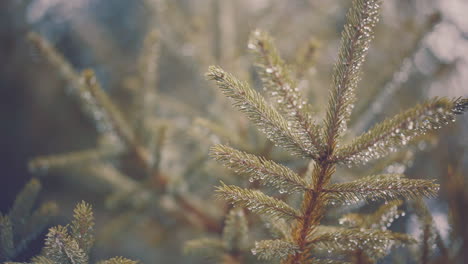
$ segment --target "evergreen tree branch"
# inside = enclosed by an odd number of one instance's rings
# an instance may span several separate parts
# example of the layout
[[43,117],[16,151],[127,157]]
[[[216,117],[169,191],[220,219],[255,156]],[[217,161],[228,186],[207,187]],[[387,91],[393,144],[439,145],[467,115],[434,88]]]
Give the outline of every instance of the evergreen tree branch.
[[243,209],[231,209],[228,214],[226,218],[225,225],[223,231],[222,238],[223,242],[228,250],[232,252],[237,252],[244,249],[248,246],[248,224]]
[[316,62],[317,52],[320,47],[320,43],[316,40],[314,38],[310,38],[305,44],[305,45],[299,48],[297,53],[295,57],[294,70],[297,79],[300,80],[305,78],[308,71],[315,66]]
[[217,145],[211,148],[211,156],[213,157],[227,167],[241,174],[244,174],[250,177],[250,181],[258,180],[263,184],[270,185],[280,190],[281,193],[288,191],[294,192],[306,190],[308,184],[298,175],[289,168],[266,159],[255,155],[245,153],[223,145]]
[[71,234],[73,238],[77,241],[80,248],[87,254],[88,254],[92,246],[94,241],[93,232],[94,222],[94,218],[91,205],[87,204],[87,203],[83,201],[77,205],[74,210],[74,218],[71,224]]
[[294,254],[298,251],[298,247],[292,243],[282,240],[279,239],[275,240],[264,240],[255,242],[255,246],[252,250],[253,255],[257,255],[260,260],[270,260],[277,259],[282,260],[288,257],[289,255]]
[[200,239],[191,240],[185,243],[184,250],[185,254],[196,254],[202,256],[214,258],[221,258],[225,252],[226,249],[224,244],[220,239],[208,238],[204,238]]
[[362,250],[369,256],[373,258],[380,258],[386,255],[390,249],[394,246],[401,244],[415,243],[415,240],[407,235],[386,231],[366,229],[338,229],[331,233],[324,233],[312,239],[309,243],[311,249],[321,251],[331,251],[340,254],[354,251],[358,249]]
[[11,259],[15,253],[13,231],[13,226],[9,217],[7,216],[3,216],[0,212],[0,261],[6,261]]
[[[32,209],[36,201],[38,194],[41,189],[41,183],[37,179],[33,178],[26,184],[18,195],[17,195],[13,205],[8,215],[13,227],[13,229],[17,235],[24,229],[28,221],[31,214]],[[20,238],[19,237],[15,237],[14,240],[19,242]]]
[[35,256],[37,257],[33,257],[31,261],[31,264],[56,264],[56,262],[52,261],[53,260],[47,258],[43,256]]
[[244,189],[234,185],[227,185],[223,183],[221,187],[217,187],[217,195],[222,198],[226,200],[236,206],[244,207],[251,211],[255,213],[272,217],[276,217],[290,219],[297,219],[301,216],[298,211],[282,201],[266,195],[263,193],[257,190]]
[[375,201],[380,199],[389,200],[393,200],[399,198],[405,198],[412,199],[422,197],[435,197],[439,188],[439,184],[434,184],[432,180],[412,179],[403,178],[403,175],[393,174],[383,174],[379,175],[368,176],[361,179],[345,183],[333,184],[328,186],[322,190],[327,195],[328,201],[331,205],[340,204],[348,204],[357,203],[361,201]]
[[98,262],[98,264],[137,264],[140,262],[124,258],[125,257],[113,257],[113,258],[103,261]]
[[339,219],[339,223],[344,226],[352,228],[358,228],[373,229],[386,230],[391,225],[393,221],[401,216],[405,216],[405,212],[398,210],[398,207],[402,205],[403,201],[399,200],[395,200],[386,203],[379,207],[378,210],[370,214],[364,214],[350,213],[345,215]]
[[23,229],[21,230],[15,230],[18,234],[17,236],[21,239],[16,243],[15,248],[17,253],[23,251],[27,246],[29,242],[37,237],[50,222],[52,217],[56,216],[58,211],[58,205],[54,202],[47,202],[42,204],[41,204],[39,208],[32,213]]
[[255,30],[251,35],[248,47],[255,52],[256,58],[256,65],[264,86],[264,89],[269,93],[276,103],[280,112],[285,115],[287,120],[293,124],[293,129],[302,135],[304,139],[310,141],[316,150],[320,150],[322,144],[320,136],[320,127],[315,124],[309,112],[311,108],[301,96],[297,83],[291,77],[290,70],[280,56],[275,46],[271,37],[265,32]]
[[108,148],[103,148],[99,147],[99,148],[60,154],[56,155],[42,156],[34,159],[29,162],[28,166],[31,171],[42,171],[52,169],[58,169],[70,166],[78,167],[84,165],[88,163],[98,162],[101,160],[107,159],[122,154],[118,149],[112,150]]
[[374,34],[374,28],[379,18],[380,0],[353,0],[351,8],[347,16],[347,22],[342,33],[342,39],[338,59],[333,70],[333,82],[330,94],[328,107],[324,124],[324,132],[327,148],[326,153],[333,153],[338,139],[345,130],[352,110],[355,97],[354,93],[361,74],[361,69],[366,57],[369,46]]
[[86,253],[80,248],[78,242],[71,237],[68,233],[67,227],[62,226],[57,226],[49,229],[45,242],[44,253],[43,251],[44,256],[53,261],[57,263],[68,264],[88,264],[88,257]]
[[380,123],[367,132],[358,137],[350,143],[344,146],[338,150],[334,159],[335,161],[350,164],[366,162],[378,158],[399,147],[408,143],[408,141],[417,136],[439,128],[455,120],[455,115],[461,114],[468,109],[468,99],[459,98],[450,100],[446,98],[435,98],[425,102]]
[[207,74],[208,79],[215,80],[217,84],[227,97],[232,98],[236,107],[247,115],[249,119],[259,127],[266,135],[269,139],[279,146],[289,150],[294,154],[306,157],[317,158],[317,152],[312,143],[308,140],[304,140],[303,136],[297,133],[294,133],[292,129],[288,124],[287,120],[279,114],[277,110],[267,103],[264,98],[260,96],[257,92],[250,88],[247,84],[236,79],[231,75],[218,67],[211,66]]
[[141,83],[136,94],[136,99],[134,103],[135,110],[134,113],[134,119],[136,135],[141,139],[144,138],[147,130],[147,121],[155,114],[156,98],[156,93],[158,82],[159,66],[158,61],[159,57],[160,45],[159,32],[156,30],[152,30],[147,35],[144,41],[142,52],[141,51],[139,62],[139,68]]

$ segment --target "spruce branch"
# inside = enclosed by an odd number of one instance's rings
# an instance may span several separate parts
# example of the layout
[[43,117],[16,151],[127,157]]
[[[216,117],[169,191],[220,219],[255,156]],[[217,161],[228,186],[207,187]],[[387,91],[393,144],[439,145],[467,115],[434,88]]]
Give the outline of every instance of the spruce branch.
[[241,209],[231,209],[226,217],[225,226],[223,230],[222,239],[225,246],[229,251],[233,252],[237,252],[244,249],[248,246],[248,224],[245,215],[244,211]]
[[347,15],[347,22],[342,33],[341,45],[337,61],[333,69],[332,86],[330,93],[328,107],[324,124],[324,132],[328,153],[333,153],[337,140],[346,129],[355,98],[355,92],[361,73],[361,69],[374,34],[374,28],[379,19],[380,0],[353,0],[351,8]]
[[28,221],[31,214],[32,209],[36,201],[38,194],[41,189],[41,183],[37,179],[33,178],[26,184],[18,195],[17,195],[13,205],[8,215],[11,222],[13,226],[13,230],[20,231],[24,229]]
[[144,41],[142,52],[141,51],[139,62],[139,69],[141,84],[137,91],[134,104],[135,110],[133,115],[135,119],[134,121],[136,134],[140,139],[144,137],[147,129],[147,120],[153,116],[155,108],[157,95],[156,92],[157,87],[159,70],[158,63],[160,48],[160,41],[159,32],[156,30],[152,30],[147,35]]
[[198,117],[193,121],[193,124],[201,127],[209,131],[225,141],[230,143],[238,148],[245,150],[250,150],[252,146],[250,146],[244,142],[240,136],[240,135],[228,130],[221,125],[214,122],[210,120]]
[[113,257],[113,258],[103,261],[98,262],[98,264],[136,264],[140,263],[138,261],[134,261],[123,257]]
[[0,212],[0,261],[5,261],[11,259],[15,253],[14,242],[13,226],[9,217],[7,216],[3,216]]
[[354,251],[358,249],[362,250],[369,256],[376,259],[385,256],[392,247],[402,244],[414,243],[416,241],[408,235],[386,231],[367,229],[346,229],[342,228],[330,233],[324,233],[312,239],[309,243],[310,249],[313,250],[333,252],[340,254]]
[[79,78],[79,74],[77,74],[73,68],[68,62],[49,42],[36,32],[28,32],[27,38],[39,51],[49,62],[52,66],[56,67],[61,76],[64,80],[71,81],[77,87],[81,86],[78,83]]
[[299,47],[297,53],[295,57],[294,70],[297,79],[300,80],[305,78],[308,71],[315,66],[317,54],[320,47],[320,43],[316,40],[314,38],[310,38],[302,47]]
[[103,148],[100,147],[92,149],[54,155],[42,156],[31,160],[28,165],[29,169],[34,172],[38,171],[42,171],[52,169],[58,169],[68,167],[70,166],[79,167],[83,165],[111,158],[122,153],[119,149],[115,149]]
[[333,205],[338,204],[350,204],[357,203],[361,201],[374,201],[382,199],[387,201],[402,198],[412,199],[422,197],[435,197],[439,188],[439,184],[434,184],[432,180],[412,179],[406,179],[403,175],[395,174],[382,174],[369,176],[353,181],[345,183],[333,184],[328,186],[322,190],[327,196],[329,204]]
[[260,260],[270,260],[277,259],[282,260],[286,258],[290,255],[295,254],[298,250],[297,246],[289,242],[282,240],[279,239],[275,240],[264,240],[255,242],[255,246],[252,250],[252,254],[257,255]]
[[269,196],[257,190],[244,189],[240,187],[233,185],[227,185],[222,182],[222,186],[218,187],[216,191],[218,196],[226,200],[236,206],[244,207],[251,211],[255,213],[272,217],[276,217],[290,219],[296,219],[300,217],[298,211],[282,201]]
[[78,243],[79,247],[87,254],[88,254],[92,246],[94,241],[93,232],[94,222],[94,218],[91,205],[87,204],[87,203],[83,201],[77,205],[74,210],[74,218],[71,224],[71,234]]
[[124,118],[122,114],[117,107],[108,96],[102,89],[97,80],[95,74],[92,70],[88,69],[82,72],[82,76],[85,86],[90,95],[95,101],[96,105],[100,110],[107,118],[110,126],[112,127],[111,130],[115,131],[122,141],[129,147],[135,144],[135,136],[130,126]]
[[80,248],[78,242],[69,235],[67,227],[61,226],[57,226],[49,229],[45,242],[44,253],[45,257],[57,263],[70,264],[88,264],[88,257],[86,253]]
[[345,215],[339,219],[340,225],[352,228],[379,229],[382,230],[386,230],[392,223],[394,221],[400,217],[405,215],[405,213],[397,208],[402,205],[403,201],[399,200],[393,200],[395,201],[390,201],[382,205],[374,212],[370,214],[364,214],[350,213]]
[[262,217],[262,219],[265,223],[266,226],[270,232],[274,237],[286,240],[291,241],[291,227],[290,223],[283,219],[274,219],[266,217]]
[[256,65],[265,89],[273,99],[279,110],[293,126],[293,129],[299,133],[305,138],[311,142],[316,150],[321,150],[320,127],[314,123],[309,111],[311,108],[301,96],[297,83],[292,79],[290,70],[286,64],[281,58],[273,42],[272,38],[265,32],[257,30],[251,34],[248,46],[256,56]]
[[304,138],[301,133],[294,133],[292,128],[287,121],[279,112],[266,102],[264,98],[245,83],[234,78],[231,74],[227,73],[219,67],[212,66],[208,69],[207,78],[215,81],[224,94],[234,100],[234,105],[247,115],[250,120],[258,126],[260,130],[264,132],[269,139],[279,146],[283,147],[296,155],[306,157],[317,158],[317,151],[310,140]]
[[241,174],[244,174],[250,177],[250,181],[258,180],[263,184],[272,186],[280,190],[280,193],[285,193],[286,191],[293,192],[304,191],[307,187],[307,183],[297,174],[287,167],[261,157],[236,150],[227,146],[221,145],[217,145],[211,148],[211,155],[216,160],[220,162],[225,166]]
[[35,32],[29,32],[28,37],[29,41],[36,47],[52,66],[56,68],[62,79],[66,81],[68,85],[67,87],[69,91],[78,101],[84,113],[92,119],[98,131],[103,132],[112,132],[112,124],[107,115],[107,113],[103,112],[90,92],[86,84],[86,77],[76,72],[67,60],[45,39]]
[[31,264],[56,264],[56,262],[55,262],[50,259],[43,256],[36,256],[31,259]]
[[13,259],[24,250],[25,250],[29,242],[42,232],[43,228],[48,224],[52,216],[56,215],[57,205],[52,202],[42,203],[39,208],[33,211],[32,210],[41,187],[40,183],[37,179],[33,178],[26,184],[17,196],[13,205],[9,213],[5,215],[0,214],[0,261],[5,261]]
[[25,249],[26,249],[28,243],[39,235],[50,222],[53,216],[57,215],[58,209],[58,205],[54,202],[48,202],[41,204],[39,208],[34,211],[29,218],[26,224],[22,230],[15,230],[15,231],[20,239],[21,240],[17,241],[15,246],[17,253]]
[[408,143],[408,141],[417,136],[439,128],[451,122],[455,121],[455,115],[461,114],[468,109],[468,99],[459,98],[455,99],[439,98],[436,97],[403,112],[376,125],[372,129],[358,137],[350,143],[337,150],[334,160],[338,162],[350,164],[362,163],[379,158],[391,151],[395,151],[399,147]]
[[[339,260],[321,259],[314,259],[316,258],[312,259],[308,262],[305,263],[316,264],[351,264],[351,262],[340,261]],[[356,264],[356,262],[352,262],[354,264]],[[359,264],[361,264],[360,262]]]
[[185,243],[184,250],[185,254],[196,254],[202,256],[213,258],[221,258],[225,252],[225,246],[222,240],[213,238],[202,238],[200,239],[190,240]]

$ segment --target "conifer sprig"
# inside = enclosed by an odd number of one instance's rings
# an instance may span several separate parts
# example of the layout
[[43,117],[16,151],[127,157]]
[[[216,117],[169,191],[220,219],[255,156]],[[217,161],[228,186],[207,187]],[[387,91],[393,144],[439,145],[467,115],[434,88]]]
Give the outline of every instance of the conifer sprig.
[[216,191],[220,197],[224,199],[237,206],[244,207],[253,212],[264,215],[272,217],[278,217],[288,219],[296,219],[300,218],[299,212],[284,202],[275,198],[269,196],[260,191],[256,190],[246,189],[233,185],[227,185],[222,182],[222,186],[218,187]]
[[98,264],[136,264],[140,263],[138,261],[134,261],[123,257],[114,257],[108,260],[98,262]]
[[327,148],[327,152],[333,152],[338,138],[346,129],[355,98],[355,90],[361,74],[361,69],[364,62],[372,39],[374,35],[374,28],[379,19],[380,0],[354,0],[351,8],[347,16],[347,22],[342,33],[342,39],[338,59],[333,70],[332,88],[330,94],[328,107],[324,124],[324,131]]
[[394,221],[400,217],[405,215],[405,211],[398,210],[398,207],[402,205],[403,201],[401,200],[394,200],[386,203],[379,207],[377,211],[369,214],[364,214],[350,213],[345,215],[339,219],[339,223],[345,227],[358,228],[373,229],[386,230],[392,223]]
[[69,235],[67,227],[61,226],[51,227],[48,233],[45,241],[44,256],[49,259],[56,263],[79,264],[88,264],[88,257],[86,253],[80,248],[78,242]]
[[222,263],[239,263],[239,261],[246,252],[249,247],[248,234],[249,233],[247,219],[242,208],[233,208],[227,214],[224,227],[222,231],[222,235],[221,239],[217,238],[202,238],[189,241],[185,243],[184,249],[185,253],[201,255],[205,257],[213,258]]
[[249,181],[257,180],[266,185],[270,185],[278,189],[282,193],[289,191],[302,191],[307,189],[307,183],[297,174],[287,167],[254,155],[245,153],[223,145],[217,145],[211,148],[211,156],[229,168],[236,171],[237,173],[244,174],[250,177]]
[[323,192],[326,193],[328,199],[328,203],[333,205],[342,204],[348,204],[357,203],[363,201],[392,200],[399,198],[405,198],[412,199],[422,197],[434,197],[439,189],[439,185],[433,183],[433,180],[411,179],[405,179],[404,175],[392,174],[385,174],[383,175],[374,175],[365,177],[361,179],[345,183],[334,184],[330,185],[323,189]]
[[313,250],[333,252],[342,254],[347,252],[351,252],[359,249],[364,251],[369,256],[377,259],[385,256],[392,247],[401,244],[415,243],[414,239],[407,235],[386,231],[367,229],[347,229],[343,228],[341,229],[337,229],[332,232],[322,234],[312,239],[311,243]]
[[286,116],[286,119],[293,124],[295,130],[302,134],[306,138],[311,141],[314,146],[318,151],[321,148],[320,129],[314,122],[309,112],[311,108],[303,98],[296,83],[291,76],[290,69],[281,58],[275,46],[271,37],[265,32],[256,29],[251,35],[248,47],[253,51],[256,56],[256,65],[265,89],[275,102],[279,111]]
[[243,209],[239,208],[230,210],[226,218],[225,225],[222,235],[222,239],[225,246],[230,252],[239,252],[244,249],[245,249],[248,244],[248,224]]
[[394,151],[399,147],[408,143],[411,139],[428,131],[437,129],[451,122],[455,121],[455,115],[460,114],[467,110],[468,104],[468,100],[460,98],[451,100],[446,98],[434,98],[405,111],[376,125],[372,129],[358,137],[350,143],[337,150],[334,160],[347,164],[363,163],[378,158],[386,154],[390,151]]
[[5,215],[0,214],[0,262],[12,260],[17,257],[20,253],[26,249],[29,242],[38,236],[50,221],[50,219],[57,213],[57,205],[52,202],[42,203],[38,209],[33,210],[38,194],[41,188],[40,182],[36,179],[31,179],[20,192],[17,196],[9,213]]
[[160,39],[158,30],[154,30],[149,32],[144,40],[143,49],[140,56],[139,63],[141,85],[138,87],[139,91],[135,96],[134,106],[135,108],[134,120],[136,133],[139,138],[144,138],[148,119],[153,117],[156,104],[157,104],[156,99],[157,98],[156,91],[158,84],[159,63],[158,63],[160,47]]
[[264,98],[245,83],[238,80],[230,74],[218,67],[212,66],[208,69],[207,78],[215,81],[226,96],[232,98],[236,107],[247,115],[250,120],[254,123],[265,133],[268,138],[276,144],[289,150],[295,155],[316,158],[318,153],[310,140],[305,140],[301,134],[293,133],[286,119],[280,115],[278,111],[266,102]]
[[94,240],[93,236],[94,218],[91,206],[83,202],[77,205],[74,210],[74,219],[71,224],[71,233],[76,239],[80,248],[85,252],[88,253],[93,244]]
[[298,251],[298,247],[295,244],[279,239],[275,240],[263,240],[255,243],[255,247],[252,249],[252,253],[258,256],[259,259],[264,260],[280,259],[281,260],[287,258],[289,255],[294,254]]
[[209,258],[214,258],[219,259],[224,255],[225,251],[225,247],[221,239],[213,238],[201,238],[199,239],[191,240],[185,243],[184,250],[185,254],[198,255]]
[[[91,205],[90,205],[83,201],[76,206],[74,210],[74,216],[70,225],[64,226],[57,226],[50,228],[46,236],[45,245],[40,255],[33,258],[31,264],[89,264],[89,253],[94,241],[93,227],[94,225],[94,219]],[[105,261],[98,262],[98,264],[136,264],[139,262],[120,257],[116,257]]]

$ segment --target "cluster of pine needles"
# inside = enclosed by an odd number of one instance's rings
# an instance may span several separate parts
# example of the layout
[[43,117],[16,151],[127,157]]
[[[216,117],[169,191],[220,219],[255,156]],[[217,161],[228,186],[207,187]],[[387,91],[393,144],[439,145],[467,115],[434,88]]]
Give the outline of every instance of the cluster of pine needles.
[[[411,235],[388,230],[393,221],[406,214],[400,210],[404,199],[411,199],[425,227],[421,259],[427,260],[429,252],[428,240],[437,242],[442,252],[447,251],[422,200],[437,195],[440,186],[432,180],[407,178],[402,174],[378,170],[347,182],[336,176],[338,166],[356,167],[391,155],[409,145],[419,142],[425,135],[455,121],[456,116],[464,113],[468,108],[468,98],[432,98],[375,125],[367,131],[353,138],[347,132],[356,97],[355,93],[379,16],[381,5],[380,0],[353,0],[342,35],[338,58],[333,68],[331,86],[327,105],[323,115],[314,113],[314,106],[306,100],[299,85],[302,68],[288,65],[281,57],[269,33],[258,30],[251,33],[248,48],[254,55],[256,69],[264,90],[262,94],[220,67],[211,65],[206,74],[246,117],[276,146],[305,161],[308,165],[304,172],[299,172],[249,146],[236,148],[227,144],[219,144],[211,147],[210,156],[236,174],[249,178],[248,188],[222,183],[216,189],[216,195],[229,203],[222,221],[202,209],[196,197],[174,182],[174,177],[161,169],[161,150],[166,134],[167,124],[153,117],[156,108],[155,93],[159,37],[156,30],[148,34],[140,61],[141,74],[138,78],[139,92],[132,105],[133,115],[128,119],[101,88],[92,69],[79,73],[46,41],[36,33],[30,33],[29,38],[58,70],[87,115],[93,120],[101,136],[97,148],[68,154],[44,157],[33,160],[29,165],[33,171],[54,168],[79,170],[111,185],[110,207],[120,208],[125,207],[129,214],[146,212],[156,207],[157,214],[176,214],[178,219],[197,225],[212,236],[186,241],[185,251],[212,258],[222,263],[250,263],[279,261],[283,264],[328,263],[374,263],[388,255],[391,250],[398,246],[418,243]],[[19,195],[8,215],[0,215],[0,261],[12,261],[47,224],[57,209],[54,203],[46,203],[31,213],[40,185],[37,180],[32,180]],[[81,201],[75,208],[73,220],[69,225],[50,228],[46,236],[44,249],[30,263],[38,264],[67,263],[88,264],[94,240],[94,219],[91,205]],[[373,213],[346,213],[340,217],[337,225],[325,225],[323,220],[327,213],[340,206],[354,206],[372,202],[384,202]],[[252,242],[252,213],[256,214],[268,227],[273,238]],[[133,165],[140,168],[135,178],[125,175],[110,165],[113,161],[134,156]],[[97,263],[104,264],[130,264],[138,262],[119,257]],[[194,122],[222,132],[223,128],[200,118]],[[241,139],[232,137],[231,144],[245,146]],[[267,145],[265,152],[269,152],[272,146]],[[90,168],[82,165],[92,163]]]

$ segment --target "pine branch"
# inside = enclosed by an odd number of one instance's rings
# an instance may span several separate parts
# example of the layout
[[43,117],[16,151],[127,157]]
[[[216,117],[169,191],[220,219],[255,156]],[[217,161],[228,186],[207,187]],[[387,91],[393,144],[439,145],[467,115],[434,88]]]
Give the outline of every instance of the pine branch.
[[105,116],[107,117],[109,125],[113,128],[110,129],[114,131],[127,146],[132,146],[135,142],[135,136],[130,126],[124,118],[122,114],[103,90],[99,84],[93,71],[89,69],[84,71],[83,71],[82,75],[85,86],[90,95],[95,101],[96,105]]
[[263,193],[257,190],[244,189],[237,186],[231,185],[227,185],[223,183],[221,187],[217,187],[217,192],[218,196],[226,200],[236,206],[244,207],[251,211],[255,213],[272,217],[276,217],[290,219],[294,219],[299,218],[299,212],[282,201],[266,195]]
[[80,248],[87,254],[88,254],[92,246],[94,241],[93,232],[94,222],[94,218],[91,205],[87,204],[87,203],[83,201],[77,205],[74,210],[74,219],[71,224],[71,234],[73,238],[77,241]]
[[373,159],[379,158],[391,151],[395,150],[399,147],[408,143],[408,141],[417,136],[439,128],[451,122],[455,121],[455,115],[461,114],[468,109],[468,99],[459,98],[450,100],[446,98],[435,98],[425,102],[380,123],[367,132],[358,137],[349,144],[344,146],[338,150],[334,159],[337,162],[351,164],[367,162]]
[[0,261],[4,261],[9,260],[12,258],[15,253],[13,233],[13,226],[9,217],[7,216],[3,216],[0,212]]
[[[31,214],[32,209],[36,201],[38,194],[41,189],[41,183],[37,179],[33,178],[26,184],[18,195],[17,195],[11,210],[8,215],[13,227],[13,230],[15,230],[15,233],[20,232],[24,229]],[[15,241],[19,241],[19,238],[15,237]]]
[[405,215],[405,213],[397,208],[402,205],[403,201],[399,200],[394,200],[380,206],[377,211],[370,214],[359,214],[353,213],[347,214],[340,218],[339,221],[340,225],[353,228],[378,229],[385,231],[392,223],[392,222],[400,217]]
[[88,264],[88,257],[84,251],[80,248],[78,242],[71,237],[68,233],[67,227],[62,226],[57,226],[49,229],[45,242],[44,253],[43,251],[44,256],[53,261],[57,263],[66,264]]
[[[315,264],[352,264],[349,262],[342,261],[336,260],[320,259],[314,259],[316,258],[312,259],[308,262],[306,263]],[[355,262],[354,264],[356,264]]]
[[374,28],[379,18],[380,0],[354,0],[351,8],[347,16],[347,22],[342,33],[341,45],[337,61],[333,71],[333,80],[326,117],[324,122],[325,126],[324,131],[327,148],[327,153],[333,153],[338,139],[345,130],[352,110],[355,97],[354,93],[361,74],[361,69],[366,57],[369,46],[374,34]]
[[137,91],[134,106],[136,108],[134,116],[135,120],[134,119],[136,133],[140,139],[143,138],[147,129],[146,125],[148,118],[151,118],[154,114],[156,103],[156,91],[158,82],[159,66],[158,61],[159,57],[160,45],[159,33],[156,29],[148,33],[144,41],[142,52],[141,51],[139,62],[139,68],[141,84]]
[[225,247],[222,241],[218,239],[208,238],[203,238],[201,239],[191,240],[185,243],[184,250],[185,254],[196,254],[202,256],[214,258],[221,258],[225,252]]
[[15,245],[16,252],[19,252],[25,250],[29,242],[37,237],[44,229],[50,222],[52,218],[57,215],[58,209],[58,205],[54,202],[47,202],[42,204],[41,204],[39,208],[32,213],[22,230],[15,230],[17,237],[21,239]]
[[311,142],[316,150],[321,150],[320,127],[315,124],[312,117],[309,112],[311,108],[301,96],[297,83],[291,77],[290,70],[280,56],[275,46],[271,37],[265,32],[257,30],[251,34],[248,47],[252,50],[256,56],[256,65],[265,89],[271,96],[274,100],[280,112],[285,115],[287,120],[293,125],[293,130],[298,131],[303,137]]
[[412,179],[403,178],[405,175],[393,174],[382,174],[380,175],[367,176],[361,179],[346,183],[334,184],[328,186],[324,189],[322,191],[327,194],[329,203],[333,205],[338,204],[348,204],[357,203],[361,201],[375,201],[380,199],[389,200],[393,200],[399,198],[405,198],[412,199],[420,197],[435,197],[439,188],[439,184],[434,184],[432,180]]
[[274,219],[266,217],[262,217],[263,222],[265,222],[265,225],[272,235],[277,238],[283,239],[289,241],[291,241],[291,225],[283,219]]
[[282,260],[286,258],[290,255],[295,254],[298,250],[297,246],[289,242],[282,240],[276,239],[278,240],[264,240],[255,242],[255,246],[252,250],[252,255],[257,255],[260,260],[270,260],[277,259]]
[[121,154],[120,150],[116,148],[116,149],[103,148],[99,147],[99,148],[92,149],[61,154],[56,155],[42,156],[34,159],[29,162],[28,166],[30,170],[34,172],[39,171],[45,171],[51,169],[58,169],[71,166],[78,167],[89,163],[98,162],[102,160],[110,158]]
[[197,117],[193,122],[193,124],[201,127],[209,131],[214,134],[225,142],[228,142],[236,147],[247,151],[251,149],[251,146],[245,143],[240,136],[240,135],[235,133],[235,131],[230,131],[226,128],[225,128],[221,125],[204,118]]
[[244,249],[248,246],[248,224],[243,209],[231,209],[228,214],[225,222],[225,226],[223,230],[222,238],[223,242],[228,250],[232,252],[237,252]]
[[53,66],[55,67],[60,75],[68,84],[67,88],[71,94],[77,98],[84,113],[88,115],[93,121],[98,131],[103,132],[112,132],[113,126],[106,113],[102,111],[95,100],[91,95],[89,90],[86,84],[84,76],[77,73],[66,59],[45,39],[35,32],[30,32],[27,37],[33,45],[38,49],[49,62]]
[[305,78],[308,71],[314,67],[316,63],[317,52],[320,47],[320,43],[316,40],[314,38],[310,38],[302,47],[299,47],[297,53],[295,57],[294,70],[297,79],[300,80]]
[[223,145],[217,145],[211,148],[211,156],[221,163],[225,166],[241,174],[244,174],[250,177],[250,181],[258,180],[263,184],[272,186],[280,190],[280,193],[291,192],[296,192],[305,190],[307,187],[307,183],[298,175],[290,169],[274,162],[258,156],[239,151]]
[[57,69],[63,79],[68,81],[72,81],[75,86],[79,88],[79,74],[77,74],[73,68],[63,56],[45,39],[36,32],[29,32],[27,36],[28,40],[40,51],[49,62],[53,66]]
[[207,74],[207,78],[211,80],[215,80],[217,84],[227,97],[232,98],[236,107],[247,115],[250,120],[258,126],[260,130],[264,132],[269,139],[279,146],[283,147],[296,155],[306,157],[317,158],[317,151],[310,140],[304,138],[301,133],[294,133],[292,127],[290,127],[286,119],[279,114],[277,110],[267,103],[264,98],[246,84],[236,79],[231,75],[218,67],[211,66]]
[[124,258],[125,257],[113,257],[113,258],[103,261],[98,262],[98,264],[137,264],[140,262]]
[[366,229],[338,229],[331,233],[325,233],[316,237],[309,242],[310,249],[321,251],[336,252],[334,253],[342,254],[348,252],[352,252],[358,249],[363,250],[369,257],[378,258],[385,256],[391,248],[402,243],[406,244],[415,242],[414,239],[404,234],[394,233],[395,232]]
[[31,261],[31,264],[56,264],[56,262],[52,261],[53,260],[47,258],[43,256],[35,256],[37,257],[33,257]]

